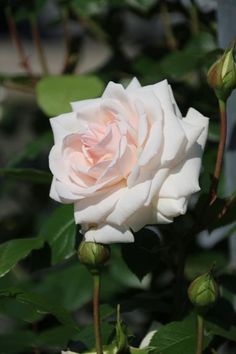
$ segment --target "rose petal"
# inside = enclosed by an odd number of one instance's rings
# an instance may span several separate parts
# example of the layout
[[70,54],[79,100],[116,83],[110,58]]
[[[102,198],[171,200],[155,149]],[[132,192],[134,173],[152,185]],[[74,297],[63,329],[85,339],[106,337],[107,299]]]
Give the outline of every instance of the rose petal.
[[113,212],[108,216],[107,221],[119,225],[121,225],[129,218],[139,209],[143,206],[149,194],[149,192],[151,183],[150,179],[145,181],[136,185],[130,189],[128,188],[127,187],[125,195],[121,197],[117,203],[115,208]]
[[128,119],[132,127],[136,130],[137,130],[138,126],[138,122],[134,105],[133,106],[132,101],[127,93],[121,84],[117,84],[111,81],[112,82],[109,82],[102,96],[102,98],[112,98],[119,101],[123,106],[126,110],[128,115]]
[[163,110],[166,111],[166,110],[175,114],[175,112],[173,108],[173,101],[172,96],[170,92],[168,82],[167,80],[164,80],[154,85],[146,86],[145,89],[147,89],[152,90],[157,97],[160,103]]
[[173,107],[174,112],[177,117],[182,118],[182,114],[181,113],[174,97],[172,89],[170,85],[168,85],[169,92]]
[[185,197],[200,190],[199,184],[198,180],[200,171],[201,163],[202,148],[199,144],[195,143],[193,147],[189,150],[187,159],[182,161],[175,167],[171,170],[170,174],[166,179],[163,184],[160,190],[159,196],[165,198],[178,198]]
[[50,195],[50,199],[51,198],[58,202],[62,202],[62,201],[56,190],[56,179],[57,178],[53,177],[51,185],[49,195]]
[[162,153],[161,162],[163,165],[174,160],[176,164],[178,158],[183,157],[183,153],[188,141],[183,128],[181,124],[179,119],[170,111],[165,110],[164,125],[163,131],[164,141],[163,151]]
[[208,119],[201,115],[200,113],[193,109],[190,109],[187,115],[188,119],[186,120],[191,120],[191,122],[195,122],[203,128],[201,133],[197,140],[193,145],[184,158],[176,167],[171,170],[170,174],[165,181],[162,186],[160,192],[160,197],[167,198],[178,198],[185,197],[191,194],[196,192],[200,189],[198,180],[200,172],[201,164],[201,158],[204,148],[207,137]]
[[148,138],[146,143],[142,151],[138,160],[139,167],[140,166],[145,166],[151,159],[155,157],[155,159],[160,161],[160,157],[162,150],[161,148],[163,143],[163,139],[161,135],[162,127],[162,120],[158,120],[153,123],[153,124],[149,132]]
[[79,111],[87,106],[98,106],[100,102],[100,98],[96,98],[94,99],[88,99],[79,101],[75,101],[70,103],[73,111],[75,112],[79,112]]
[[148,205],[150,206],[144,206],[142,207],[133,214],[126,222],[133,231],[136,232],[138,231],[146,225],[151,224],[155,224],[156,222],[156,216],[154,212],[155,209],[154,209],[152,205]]
[[126,88],[127,93],[128,92],[132,92],[135,91],[140,88],[141,88],[141,84],[140,83],[136,77],[134,77],[130,82]]
[[74,212],[75,218],[76,223],[80,224],[82,223],[91,224],[89,223],[95,224],[99,221],[105,222],[106,216],[113,210],[115,205],[121,196],[124,195],[126,188],[124,181],[98,195],[93,195],[90,197],[85,198],[80,200],[75,203],[75,208]]
[[182,215],[186,213],[187,205],[188,200],[185,198],[174,199],[170,198],[158,198],[157,207],[158,212],[168,218],[172,218],[177,216]]
[[71,134],[77,132],[79,128],[79,123],[76,117],[76,113],[66,113],[68,114],[63,114],[56,117],[50,119],[50,122],[53,132],[55,144],[57,144],[61,142],[68,134]]
[[159,224],[168,224],[174,221],[173,220],[172,218],[168,218],[163,215],[159,212],[157,212],[156,215],[156,223]]
[[134,237],[131,231],[126,228],[124,227],[126,226],[118,226],[110,224],[102,224],[97,228],[92,228],[88,230],[85,234],[85,240],[88,242],[94,242],[106,244],[117,243],[127,243],[134,242]]

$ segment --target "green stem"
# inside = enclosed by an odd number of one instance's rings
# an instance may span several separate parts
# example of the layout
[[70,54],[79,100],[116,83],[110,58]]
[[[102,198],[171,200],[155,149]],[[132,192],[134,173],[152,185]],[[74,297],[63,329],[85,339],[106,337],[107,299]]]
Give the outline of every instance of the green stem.
[[212,205],[217,197],[217,191],[223,163],[223,159],[226,141],[227,131],[227,123],[226,106],[226,102],[223,100],[218,100],[220,115],[220,142],[218,147],[217,158],[214,173],[212,179],[212,183],[210,188],[209,197],[209,205]]
[[203,350],[204,342],[204,320],[202,316],[201,315],[197,315],[197,343],[196,354],[202,354]]
[[102,344],[101,335],[101,331],[100,312],[100,291],[101,279],[100,274],[95,274],[94,276],[93,274],[94,284],[93,304],[93,312],[94,326],[95,336],[96,348],[97,354],[103,354]]

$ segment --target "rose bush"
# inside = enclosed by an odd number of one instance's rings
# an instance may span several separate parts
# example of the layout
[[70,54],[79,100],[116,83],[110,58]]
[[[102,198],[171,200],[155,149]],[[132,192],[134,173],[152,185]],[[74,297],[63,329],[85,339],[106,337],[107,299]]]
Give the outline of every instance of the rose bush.
[[172,222],[174,217],[186,212],[187,205],[190,195],[200,189],[198,181],[201,165],[201,158],[207,135],[208,119],[193,108],[188,109],[186,117],[182,117],[174,98],[171,88],[165,80],[154,85],[142,87],[135,77],[125,90],[122,85],[109,82],[101,98],[81,101],[72,103],[73,112],[50,119],[54,135],[55,143],[50,153],[49,160],[50,169],[54,175],[51,188],[50,195],[53,199],[63,203],[74,203],[74,213],[76,223],[81,224],[87,241],[94,241],[103,243],[124,242],[130,242],[134,240],[132,230],[137,231],[147,224]]

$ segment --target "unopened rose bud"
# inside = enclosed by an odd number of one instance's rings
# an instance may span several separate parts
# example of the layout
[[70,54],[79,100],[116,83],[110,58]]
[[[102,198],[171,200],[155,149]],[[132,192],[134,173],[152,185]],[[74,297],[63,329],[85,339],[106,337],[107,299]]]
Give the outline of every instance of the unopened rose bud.
[[202,308],[207,307],[213,304],[214,304],[218,297],[218,286],[213,277],[210,271],[196,278],[190,285],[188,289],[188,295],[191,302],[197,307]]
[[226,50],[222,56],[211,66],[208,72],[207,77],[208,84],[212,87],[216,94],[217,98],[225,101],[230,95],[232,91],[236,88],[236,67],[234,55],[235,45],[234,46]]
[[93,242],[90,242],[82,241],[79,247],[78,254],[81,263],[85,265],[90,271],[93,275],[94,274],[98,273],[100,269],[106,262],[109,259],[110,255],[110,250],[108,246]]

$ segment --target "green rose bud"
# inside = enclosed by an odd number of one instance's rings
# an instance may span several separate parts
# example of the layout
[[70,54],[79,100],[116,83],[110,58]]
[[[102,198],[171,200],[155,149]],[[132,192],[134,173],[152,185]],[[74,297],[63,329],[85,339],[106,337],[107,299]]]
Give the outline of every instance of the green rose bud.
[[108,246],[100,244],[93,242],[88,242],[82,241],[79,247],[78,254],[81,263],[85,265],[89,270],[92,274],[97,274],[100,270],[102,266],[106,263],[110,256],[110,250]]
[[196,278],[190,285],[188,289],[188,295],[191,302],[197,307],[202,308],[207,307],[213,304],[214,304],[218,297],[218,286],[213,277],[210,271]]
[[235,43],[234,46],[226,50],[222,56],[212,65],[208,72],[207,77],[208,84],[213,88],[218,99],[225,101],[229,97],[231,93],[236,87],[236,68],[234,55],[235,47]]

